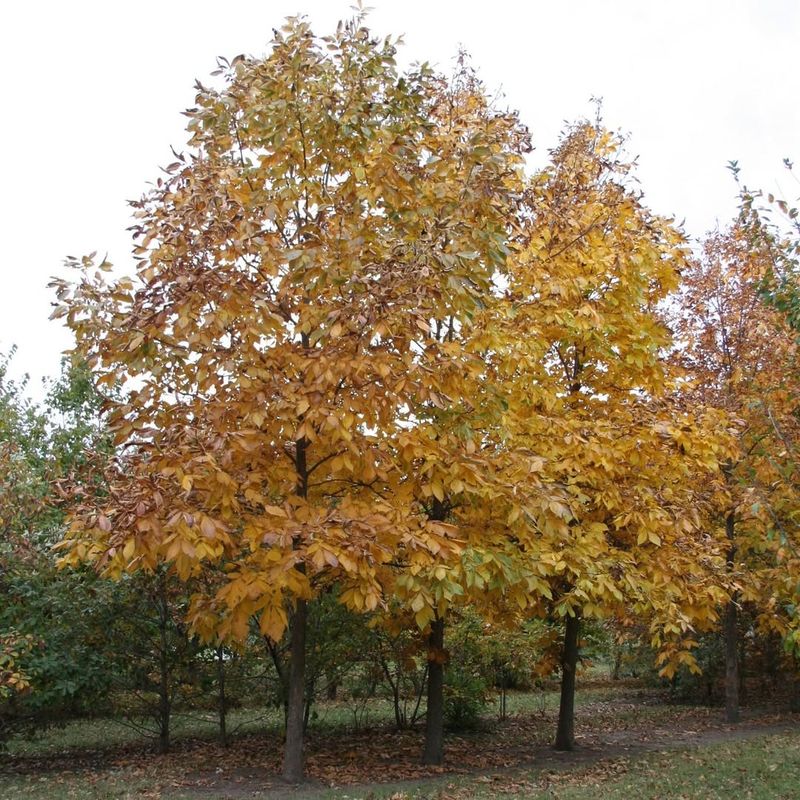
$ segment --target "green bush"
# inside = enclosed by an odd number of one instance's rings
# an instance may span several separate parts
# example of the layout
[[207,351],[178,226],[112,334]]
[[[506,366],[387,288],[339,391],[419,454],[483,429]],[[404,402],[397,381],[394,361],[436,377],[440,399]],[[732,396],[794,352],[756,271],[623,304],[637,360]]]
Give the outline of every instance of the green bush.
[[488,685],[484,676],[472,665],[456,662],[447,668],[445,680],[444,713],[447,727],[453,730],[471,730],[478,726],[481,714],[487,702]]
[[444,706],[445,722],[448,727],[455,730],[474,729],[487,702],[489,689],[493,681],[493,667],[485,647],[485,623],[476,613],[464,611],[456,623],[452,625],[447,635],[448,663],[445,674]]

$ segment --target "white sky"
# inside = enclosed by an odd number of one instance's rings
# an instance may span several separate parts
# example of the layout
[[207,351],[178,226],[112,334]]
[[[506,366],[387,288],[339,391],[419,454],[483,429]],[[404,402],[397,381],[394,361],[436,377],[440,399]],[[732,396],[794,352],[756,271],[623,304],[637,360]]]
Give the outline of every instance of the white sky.
[[[656,211],[686,220],[686,230],[695,237],[734,214],[736,189],[725,166],[728,160],[739,159],[745,183],[792,197],[800,193],[782,168],[782,157],[800,158],[800,72],[797,55],[800,38],[799,0],[550,0],[470,2],[463,0],[372,0],[369,24],[376,34],[406,35],[401,61],[426,60],[448,71],[459,45],[466,47],[490,90],[502,87],[508,105],[519,109],[533,136],[538,163],[556,142],[563,122],[594,113],[589,97],[602,96],[606,124],[631,133],[630,152],[639,155],[639,176],[648,202]],[[330,32],[339,18],[350,16],[350,0],[170,0],[38,2],[7,3],[0,27],[0,51],[3,57],[0,139],[3,185],[0,191],[3,273],[0,295],[0,353],[16,343],[15,373],[30,372],[33,395],[42,376],[57,374],[60,353],[71,341],[59,322],[48,322],[51,296],[46,284],[68,254],[78,256],[96,250],[124,269],[131,263],[127,199],[138,198],[171,157],[169,144],[180,150],[185,142],[183,109],[194,104],[193,80],[206,80],[218,55],[264,54],[275,27],[289,14],[307,13],[317,34]]]

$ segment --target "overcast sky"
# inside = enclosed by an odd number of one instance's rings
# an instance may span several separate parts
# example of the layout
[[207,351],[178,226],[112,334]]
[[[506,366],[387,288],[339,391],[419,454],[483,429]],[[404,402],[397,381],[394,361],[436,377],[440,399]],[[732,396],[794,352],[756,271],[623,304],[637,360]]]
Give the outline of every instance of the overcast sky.
[[[686,231],[695,237],[734,214],[736,190],[725,164],[738,158],[747,184],[794,197],[800,192],[782,170],[783,157],[800,158],[800,70],[797,57],[800,34],[800,0],[549,0],[470,2],[463,0],[373,0],[369,23],[376,34],[405,34],[401,61],[426,60],[448,71],[460,45],[469,52],[490,90],[502,88],[507,105],[517,108],[533,133],[536,164],[556,142],[564,122],[595,113],[589,98],[602,97],[606,124],[630,133],[630,151],[639,157],[638,175],[652,209],[686,220]],[[193,80],[207,78],[218,55],[265,54],[272,32],[288,14],[307,13],[317,33],[330,33],[338,19],[350,16],[350,1],[323,0],[138,0],[134,2],[26,2],[8,4],[3,11],[0,44],[3,57],[0,138],[3,168],[0,208],[4,280],[0,286],[0,354],[17,343],[14,373],[30,372],[33,395],[42,376],[57,374],[60,353],[71,341],[59,322],[47,322],[50,311],[49,277],[60,272],[63,257],[98,251],[124,269],[131,263],[127,199],[138,198],[171,157],[169,147],[185,144],[183,109],[193,105]]]

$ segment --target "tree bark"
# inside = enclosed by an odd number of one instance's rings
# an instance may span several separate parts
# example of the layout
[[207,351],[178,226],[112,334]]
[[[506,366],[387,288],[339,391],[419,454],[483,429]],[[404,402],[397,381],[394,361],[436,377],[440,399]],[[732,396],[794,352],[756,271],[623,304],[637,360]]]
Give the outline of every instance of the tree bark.
[[[306,643],[308,623],[308,608],[306,600],[298,598],[292,615],[290,629],[290,658],[287,700],[286,723],[286,736],[282,774],[285,781],[295,784],[303,782],[304,776],[305,689]],[[296,496],[307,499],[308,493],[308,471],[307,453],[309,442],[304,436],[295,441]],[[307,349],[310,345],[309,334],[301,333],[302,346]],[[304,565],[300,564],[297,569],[304,572]]]
[[307,601],[298,599],[291,621],[291,631],[287,721],[282,776],[289,783],[301,783],[304,777],[304,746],[305,674],[307,612]]
[[739,700],[740,704],[747,704],[747,677],[746,672],[747,666],[746,641],[746,637],[739,632],[738,637],[739,642],[738,653],[738,682]]
[[738,652],[738,610],[735,599],[731,599],[726,606],[724,625],[725,643],[725,696],[726,718],[728,722],[735,723],[739,721],[739,697]]
[[332,678],[328,677],[328,683],[326,689],[326,696],[327,700],[332,701],[336,701],[338,694],[338,678]]
[[166,582],[166,577],[162,571],[158,578],[157,598],[159,621],[159,711],[159,735],[158,752],[164,754],[168,752],[170,747],[170,725],[171,711],[169,645],[168,637],[169,611]]
[[220,645],[216,649],[217,661],[218,704],[219,734],[220,742],[224,747],[228,747],[227,722],[227,708],[228,704],[226,692],[225,675],[224,648]]
[[764,645],[765,650],[764,655],[765,659],[764,670],[764,676],[769,679],[770,684],[773,688],[777,687],[779,675],[779,642],[772,633],[768,633],[765,638]]
[[791,713],[800,713],[800,679],[796,675],[791,678],[791,689],[789,701],[789,709]]
[[431,765],[441,765],[443,758],[444,700],[443,692],[444,686],[444,619],[438,618],[431,623],[431,628],[428,640],[428,684],[425,741],[423,757],[423,763]]
[[575,682],[578,659],[578,640],[580,625],[580,618],[577,611],[574,616],[567,616],[565,620],[565,629],[561,663],[561,687],[559,713],[555,745],[555,749],[565,751],[574,750],[574,714]]
[[400,686],[400,676],[393,677],[388,663],[381,652],[379,657],[382,670],[392,692],[396,727],[398,731],[403,729],[405,720],[401,709]]
[[617,681],[620,679],[622,659],[622,654],[621,645],[617,645],[615,652],[614,662],[611,677],[613,681]]
[[[737,723],[740,717],[739,706],[738,633],[738,612],[737,597],[734,593],[728,603],[725,611],[724,628],[725,650],[725,698],[726,718],[729,723]],[[726,531],[727,537],[731,543],[727,560],[729,572],[733,570],[736,551],[734,543],[735,527],[735,520],[734,513],[730,512],[726,519]]]
[[500,715],[500,720],[505,720],[507,716],[507,671],[505,667],[501,667],[501,672]]
[[308,729],[315,690],[315,685],[314,681],[312,681],[306,685],[305,692],[305,697],[303,719],[303,732],[305,733]]

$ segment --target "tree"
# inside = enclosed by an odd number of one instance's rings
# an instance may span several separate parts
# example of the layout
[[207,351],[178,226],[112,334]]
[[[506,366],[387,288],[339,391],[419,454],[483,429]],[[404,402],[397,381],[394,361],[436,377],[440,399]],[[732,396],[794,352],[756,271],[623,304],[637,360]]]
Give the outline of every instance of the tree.
[[[771,253],[770,263],[760,282],[760,293],[763,300],[781,312],[789,325],[795,330],[800,329],[800,295],[798,266],[800,262],[800,209],[795,205],[800,197],[792,200],[759,190],[752,191],[740,183],[740,168],[737,161],[731,161],[728,166],[740,189],[740,210],[738,222],[748,227],[750,236],[760,240],[762,246],[767,246]],[[788,158],[784,158],[783,163],[795,185],[798,181],[793,162]]]
[[596,124],[585,122],[571,127],[552,154],[552,163],[531,180],[525,224],[526,245],[512,263],[509,289],[511,308],[506,328],[510,341],[499,367],[501,380],[514,385],[508,425],[516,439],[543,456],[545,481],[566,487],[567,501],[556,507],[560,521],[547,527],[537,546],[540,559],[553,567],[551,615],[563,621],[562,686],[556,748],[571,749],[574,743],[574,697],[581,618],[625,614],[634,607],[654,620],[653,636],[660,645],[665,629],[684,639],[681,652],[691,647],[689,616],[708,586],[697,573],[704,553],[693,475],[715,473],[719,446],[675,398],[674,381],[664,357],[672,339],[658,306],[676,288],[687,254],[683,235],[668,221],[651,214],[629,182],[630,165],[621,160],[622,140]]
[[[37,438],[32,432],[41,430],[41,420],[35,409],[26,403],[18,386],[7,378],[8,366],[14,350],[0,360],[0,591],[5,596],[7,578],[14,561],[31,559],[31,551],[24,538],[31,524],[31,511],[39,505],[46,484],[36,464]],[[30,676],[24,666],[25,657],[30,654],[36,643],[33,637],[21,633],[10,625],[10,621],[0,617],[0,702],[30,687]],[[0,741],[2,741],[5,725],[0,725]],[[8,606],[5,597],[3,605]]]
[[[482,252],[474,242],[457,254],[478,269],[481,280],[453,274],[448,281],[447,295],[453,295],[453,282],[462,282],[476,302],[464,315],[453,302],[441,303],[415,340],[420,362],[440,377],[434,392],[419,393],[416,404],[409,405],[397,453],[408,503],[422,508],[428,521],[450,525],[460,541],[457,558],[433,560],[427,567],[411,566],[386,576],[394,595],[412,609],[417,625],[426,631],[428,662],[424,763],[442,763],[447,663],[446,622],[453,607],[476,604],[488,618],[505,604],[519,608],[536,606],[548,589],[534,543],[540,526],[553,516],[551,501],[562,494],[561,488],[545,486],[540,479],[541,459],[510,444],[505,427],[506,387],[497,383],[489,355],[505,346],[500,321],[507,300],[497,287],[504,279],[512,253],[519,243],[519,213],[524,187],[520,166],[522,154],[529,149],[528,135],[514,114],[495,110],[482,86],[463,56],[437,111],[437,127],[444,135],[438,153],[461,164],[467,178],[477,167],[483,175],[482,197],[493,196],[491,214],[483,212],[481,241],[490,246]],[[433,226],[443,231],[460,217],[466,229],[475,223],[477,209],[467,206],[463,194],[431,202]],[[451,246],[447,233],[441,244]]]
[[[420,626],[447,603],[443,595],[411,593],[417,575],[447,567],[462,550],[443,508],[469,485],[486,496],[468,420],[478,412],[468,396],[481,377],[480,358],[453,332],[468,331],[507,254],[508,211],[517,188],[527,134],[513,115],[497,112],[467,83],[454,88],[424,65],[400,74],[394,63],[395,45],[373,39],[360,16],[323,39],[316,38],[302,18],[288,21],[265,59],[241,57],[221,62],[219,90],[198,84],[196,107],[188,112],[191,153],[179,155],[150,194],[136,204],[137,276],[107,281],[107,263],[72,262],[83,274],[76,284],[56,280],[60,306],[99,385],[125,387],[123,399],[107,402],[108,418],[120,455],[106,472],[108,495],[76,504],[66,542],[69,562],[90,561],[111,577],[167,563],[183,582],[210,570],[221,578],[214,594],[197,593],[189,617],[195,630],[208,639],[243,639],[254,614],[264,634],[277,641],[289,625],[290,669],[284,777],[301,780],[307,604],[334,582],[349,609],[369,612],[384,602],[384,587],[405,585],[405,597],[421,597]],[[450,416],[444,436],[428,421],[435,408]],[[469,484],[463,478],[453,453],[469,455]]]
[[102,459],[106,442],[96,414],[98,400],[86,378],[83,365],[64,363],[60,378],[51,385],[42,406],[26,400],[23,387],[6,379],[7,358],[0,370],[0,621],[3,645],[9,645],[3,669],[10,677],[3,681],[17,690],[3,707],[3,727],[8,730],[15,726],[35,727],[96,707],[105,697],[110,684],[113,646],[105,644],[116,598],[113,588],[86,569],[57,571],[52,546],[63,534],[64,511],[60,506],[53,483],[84,471],[94,459]]
[[724,410],[735,422],[735,448],[724,465],[727,498],[715,525],[726,544],[728,598],[725,608],[726,717],[735,723],[739,715],[738,615],[741,602],[751,602],[758,608],[757,621],[762,630],[773,630],[785,637],[796,626],[798,559],[795,521],[799,505],[795,444],[798,434],[797,410],[800,391],[796,337],[783,314],[764,304],[760,293],[775,271],[782,254],[746,207],[740,219],[726,230],[711,234],[704,242],[702,253],[685,273],[680,312],[676,325],[681,345],[677,356],[694,381],[693,401]]

